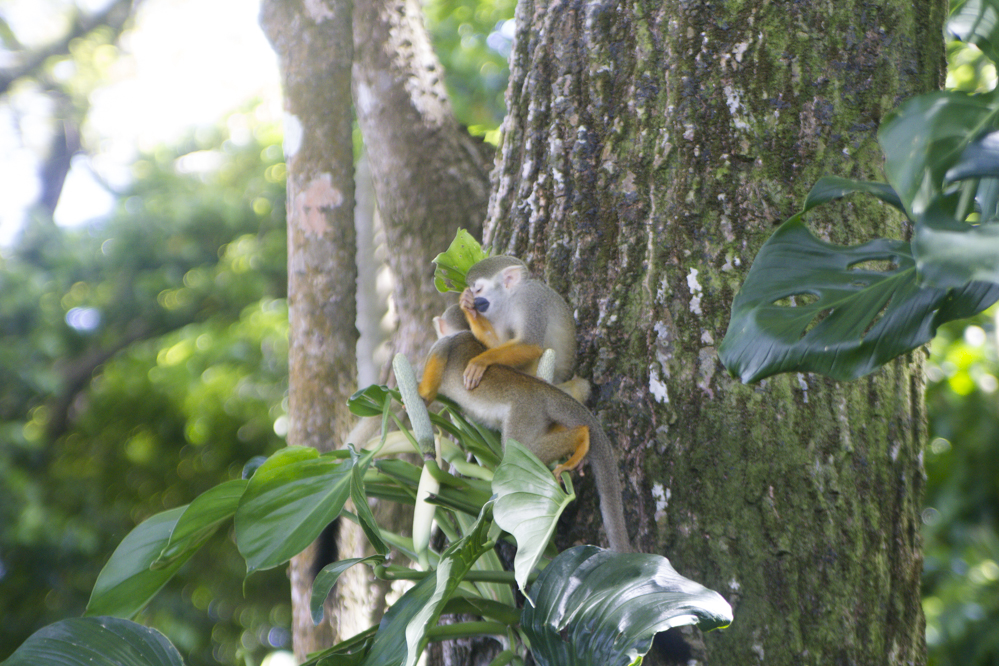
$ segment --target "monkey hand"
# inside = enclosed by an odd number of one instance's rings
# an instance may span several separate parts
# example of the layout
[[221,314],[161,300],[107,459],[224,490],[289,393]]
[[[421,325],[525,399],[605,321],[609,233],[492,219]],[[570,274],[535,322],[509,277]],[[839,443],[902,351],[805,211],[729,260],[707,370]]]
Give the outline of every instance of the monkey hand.
[[476,388],[479,384],[485,371],[488,366],[478,362],[473,358],[466,366],[463,377],[465,390],[471,390]]
[[475,306],[475,298],[470,288],[466,288],[461,294],[459,304],[461,308],[468,318],[473,318],[479,316]]

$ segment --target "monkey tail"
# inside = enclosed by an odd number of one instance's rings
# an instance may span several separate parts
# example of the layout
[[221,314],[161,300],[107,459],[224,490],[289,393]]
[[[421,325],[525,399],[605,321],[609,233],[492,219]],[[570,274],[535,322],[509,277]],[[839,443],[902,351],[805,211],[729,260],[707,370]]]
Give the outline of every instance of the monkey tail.
[[603,522],[611,549],[618,552],[633,552],[629,538],[623,511],[623,505],[618,466],[610,441],[604,431],[595,420],[590,426],[590,448],[591,466],[600,498],[600,505]]

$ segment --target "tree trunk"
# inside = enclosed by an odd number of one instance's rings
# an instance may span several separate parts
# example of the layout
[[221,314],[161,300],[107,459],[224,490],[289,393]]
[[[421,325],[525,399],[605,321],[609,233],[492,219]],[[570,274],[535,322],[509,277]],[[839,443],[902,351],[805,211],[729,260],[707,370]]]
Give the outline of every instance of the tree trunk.
[[[823,174],[882,180],[875,133],[882,117],[905,97],[939,87],[943,62],[942,24],[947,4],[936,0],[870,3],[633,3],[520,1],[506,117],[485,236],[495,251],[518,255],[567,298],[576,314],[580,344],[579,372],[595,383],[591,406],[619,448],[633,540],[642,551],[666,554],[679,572],[723,593],[734,606],[733,626],[701,637],[690,630],[657,642],[652,658],[664,663],[745,664],[923,664],[926,658],[919,590],[921,561],[918,514],[923,486],[921,451],[925,433],[920,352],[849,385],[805,374],[782,376],[744,387],[727,375],[715,352],[727,326],[730,304],[756,252],[777,223],[799,210],[807,189]],[[855,199],[809,217],[813,230],[843,244],[908,232],[881,204]],[[581,498],[560,535],[561,546],[603,540],[594,486],[587,476],[577,486]]]
[[[459,227],[479,236],[488,201],[488,175],[493,151],[469,136],[455,120],[442,82],[442,68],[433,52],[423,23],[420,5],[414,0],[358,0],[355,4],[354,31],[355,60],[353,74],[355,108],[368,156],[378,210],[385,231],[388,263],[394,277],[394,303],[399,325],[393,339],[394,353],[404,353],[419,373],[426,352],[433,341],[431,318],[443,311],[447,301],[434,289],[432,259],[447,248]],[[372,578],[362,566],[345,571],[331,596],[340,625],[335,639],[342,640],[380,620],[388,585]],[[337,550],[342,558],[367,556],[372,552],[358,526],[342,520]],[[378,522],[396,531],[405,531],[412,519],[411,509],[389,504],[377,507]]]
[[[355,243],[352,120],[350,97],[350,65],[352,61],[351,8],[350,0],[263,0],[261,23],[280,60],[285,100],[285,150],[287,166],[288,292],[290,326],[288,444],[312,446],[324,452],[339,447],[351,423],[345,400],[355,391],[356,371]],[[326,622],[314,628],[309,610],[312,581],[319,569],[331,560],[332,535],[327,534],[291,562],[294,649],[298,659],[330,644],[336,631]]]

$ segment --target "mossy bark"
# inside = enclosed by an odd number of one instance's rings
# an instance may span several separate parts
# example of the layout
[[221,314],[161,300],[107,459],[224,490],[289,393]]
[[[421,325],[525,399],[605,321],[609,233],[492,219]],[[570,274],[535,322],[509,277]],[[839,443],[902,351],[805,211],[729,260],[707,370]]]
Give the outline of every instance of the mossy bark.
[[[940,87],[945,2],[629,2],[521,1],[507,101],[509,106],[484,239],[497,251],[521,256],[567,298],[575,312],[581,345],[579,371],[596,385],[590,404],[619,448],[634,541],[644,551],[665,554],[681,573],[721,592],[733,605],[736,620],[730,628],[701,637],[690,631],[659,642],[661,662],[720,664],[922,664],[926,660],[919,590],[921,563],[918,516],[923,484],[921,453],[925,432],[921,352],[899,360],[868,377],[849,384],[793,373],[745,387],[727,375],[715,352],[727,326],[730,304],[757,250],[778,223],[798,210],[809,187],[823,174],[881,180],[881,159],[875,134],[882,117],[906,97]],[[818,235],[842,244],[909,233],[900,220],[879,204],[857,199],[814,213],[807,221]],[[602,539],[594,486],[584,479],[577,508],[565,523],[561,545]]]

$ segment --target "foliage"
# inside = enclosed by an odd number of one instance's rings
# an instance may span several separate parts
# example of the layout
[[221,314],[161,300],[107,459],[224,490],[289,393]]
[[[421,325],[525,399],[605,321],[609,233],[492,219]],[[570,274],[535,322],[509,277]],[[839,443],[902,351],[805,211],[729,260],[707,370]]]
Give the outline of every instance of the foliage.
[[[551,474],[528,450],[511,441],[499,467],[488,463],[470,478],[444,471],[434,450],[458,447],[458,459],[495,445],[495,435],[485,433],[447,403],[440,413],[427,414],[420,399],[404,401],[413,423],[426,418],[431,450],[421,473],[402,461],[375,458],[418,449],[423,432],[410,433],[395,414],[402,395],[417,395],[413,373],[398,372],[401,394],[378,385],[355,395],[348,405],[359,415],[381,414],[401,429],[391,434],[385,429],[368,450],[355,451],[353,446],[323,455],[306,446],[281,449],[256,468],[248,482],[231,482],[207,491],[188,506],[160,512],[136,527],[122,542],[96,584],[87,613],[133,617],[221,522],[234,515],[236,544],[247,559],[247,572],[280,566],[304,548],[337,516],[361,522],[378,554],[362,562],[351,560],[330,567],[316,581],[323,591],[312,596],[313,618],[319,618],[324,597],[338,573],[350,565],[370,565],[377,577],[419,580],[386,613],[377,629],[313,656],[311,664],[358,663],[374,666],[414,665],[428,642],[434,638],[494,634],[506,637],[510,650],[523,659],[529,650],[519,631],[521,623],[537,663],[627,664],[650,649],[653,634],[669,627],[700,623],[706,630],[731,623],[731,609],[721,596],[677,574],[661,555],[611,553],[594,547],[570,550],[548,563],[543,576],[530,586],[532,602],[522,616],[513,605],[512,586],[546,562],[539,533],[547,544],[567,499]],[[412,504],[417,514],[421,504],[430,505],[451,546],[439,553],[428,545],[422,559],[417,547],[417,526],[412,540],[378,526],[367,509],[369,496]],[[503,570],[493,546],[504,537],[499,525],[512,525],[520,548],[529,539],[531,557],[516,559],[513,573]],[[405,555],[433,563],[422,572],[387,565],[388,543]],[[440,614],[459,610],[485,619],[436,629]],[[580,635],[574,656],[565,663],[562,631]],[[419,494],[420,476],[429,472],[437,482],[436,491],[425,498]],[[562,591],[571,586],[575,612],[566,616]],[[455,439],[434,444],[430,422]],[[68,659],[82,649],[75,641],[58,654]],[[357,514],[344,510],[346,495],[352,495]],[[521,532],[520,526],[540,523],[540,528]],[[493,488],[481,478],[493,476]],[[148,639],[158,643],[164,639],[154,634]],[[526,475],[528,482],[514,481]]]
[[[975,94],[958,91],[941,91],[911,98],[884,120],[877,134],[884,153],[887,184],[824,178],[810,191],[802,211],[785,222],[762,247],[732,307],[730,325],[718,352],[724,365],[747,383],[776,373],[794,371],[820,372],[836,379],[854,379],[929,341],[941,323],[971,316],[999,300],[999,91]],[[839,247],[816,239],[801,223],[802,216],[814,207],[853,192],[865,192],[902,211],[913,227],[912,242],[877,239],[857,247]],[[985,47],[999,39],[999,1],[974,0],[954,9],[950,31]]]
[[967,323],[946,325],[932,344],[927,370],[928,380],[927,399],[930,418],[931,441],[926,453],[927,483],[926,507],[923,512],[925,558],[923,587],[930,663],[935,666],[986,666],[999,660],[999,506],[999,447],[999,403],[996,399],[999,371],[996,331],[996,307]]
[[[5,446],[0,449],[0,599],[7,619],[0,631],[0,657],[6,656],[40,626],[84,609],[93,583],[116,542],[143,518],[192,500],[216,484],[238,476],[243,459],[279,448],[287,372],[287,337],[283,165],[275,128],[256,123],[252,110],[240,115],[252,133],[238,143],[223,130],[201,130],[184,145],[147,154],[134,167],[135,183],[121,194],[118,209],[108,220],[88,228],[65,230],[38,216],[0,263],[0,429]],[[252,583],[252,601],[241,600],[242,561],[228,544],[228,529],[210,538],[138,617],[162,628],[194,665],[230,660],[240,653],[260,655],[273,644],[285,644],[290,617],[286,578],[279,574]],[[218,165],[210,170],[192,168],[207,161]]]
[[436,52],[444,68],[444,79],[456,117],[474,134],[488,134],[498,127],[505,113],[504,95],[509,75],[507,59],[512,43],[515,0],[428,0],[423,6],[427,26]]

